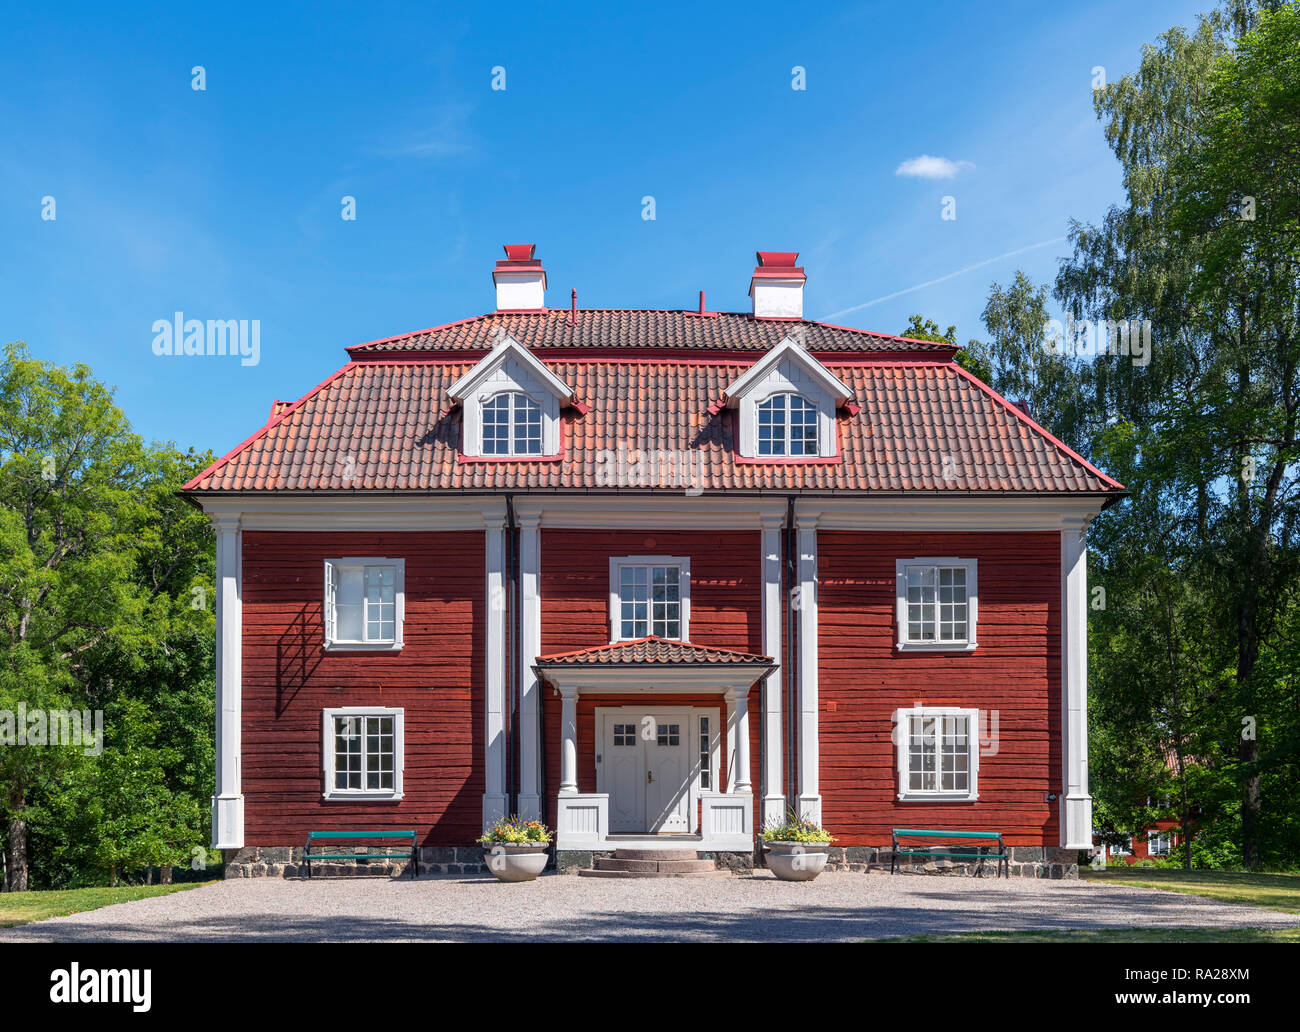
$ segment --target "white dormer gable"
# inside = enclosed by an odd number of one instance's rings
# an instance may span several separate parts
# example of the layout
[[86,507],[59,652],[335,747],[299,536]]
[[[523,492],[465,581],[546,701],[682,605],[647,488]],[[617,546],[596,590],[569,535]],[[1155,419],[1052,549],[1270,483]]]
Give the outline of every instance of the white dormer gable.
[[[740,457],[776,461],[813,458],[832,458],[838,455],[835,422],[837,408],[852,397],[852,391],[792,338],[787,337],[730,385],[725,392],[727,406],[739,410],[737,449]],[[815,445],[809,440],[815,426]]]
[[507,335],[494,349],[448,389],[448,397],[462,405],[463,453],[466,457],[491,458],[555,457],[560,451],[560,409],[574,397],[574,391],[513,338]]

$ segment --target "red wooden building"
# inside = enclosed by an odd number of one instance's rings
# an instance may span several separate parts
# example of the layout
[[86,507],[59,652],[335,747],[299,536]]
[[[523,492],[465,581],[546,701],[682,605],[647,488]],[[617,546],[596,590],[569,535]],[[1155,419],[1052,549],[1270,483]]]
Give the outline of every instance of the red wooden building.
[[1000,830],[1016,847],[1086,849],[1091,843],[1086,727],[1086,527],[1123,489],[954,362],[954,347],[804,320],[797,254],[761,252],[751,278],[752,312],[620,310],[545,307],[546,273],[530,246],[509,246],[493,272],[498,305],[488,314],[350,348],[348,364],[293,404],[275,403],[267,424],[185,487],[215,522],[218,545],[218,782],[213,802],[214,845],[251,857],[268,848],[301,845],[310,829],[415,828],[427,848],[467,847],[498,813],[539,814],[556,827],[564,858],[629,844],[752,854],[756,829],[793,809],[822,822],[844,847],[888,846],[893,826]]

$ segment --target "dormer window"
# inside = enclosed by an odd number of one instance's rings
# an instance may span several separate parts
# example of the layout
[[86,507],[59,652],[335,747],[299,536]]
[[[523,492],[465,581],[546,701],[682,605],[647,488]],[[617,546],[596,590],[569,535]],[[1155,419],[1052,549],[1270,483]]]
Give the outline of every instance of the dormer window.
[[723,403],[737,411],[736,449],[739,461],[780,463],[839,459],[836,425],[836,411],[852,399],[852,390],[794,340],[788,337],[726,387]]
[[507,392],[493,396],[482,404],[482,432],[483,454],[491,456],[543,455],[543,416],[541,406],[532,398],[520,392]]
[[818,407],[799,394],[782,393],[757,404],[757,439],[759,456],[818,456]]
[[462,456],[469,460],[511,460],[517,458],[559,460],[562,454],[561,412],[565,405],[575,404],[574,391],[514,339],[508,336],[447,390],[449,398],[462,406]]

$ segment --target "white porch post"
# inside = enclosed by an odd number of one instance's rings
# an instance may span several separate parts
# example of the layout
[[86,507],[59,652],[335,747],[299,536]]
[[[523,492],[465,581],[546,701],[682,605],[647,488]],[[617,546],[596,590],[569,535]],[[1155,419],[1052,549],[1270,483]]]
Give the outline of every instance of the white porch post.
[[818,625],[816,592],[817,562],[817,525],[819,513],[796,513],[798,553],[798,592],[795,602],[799,615],[799,730],[798,810],[801,816],[820,823],[822,802],[819,789]]
[[1060,814],[1061,845],[1066,848],[1088,849],[1092,844],[1092,803],[1088,783],[1087,688],[1087,587],[1086,576],[1087,554],[1085,539],[1087,522],[1079,526],[1068,528],[1061,535],[1062,631],[1062,741],[1064,794]]
[[780,549],[782,521],[780,517],[764,516],[762,520],[761,553],[763,576],[762,616],[764,654],[772,658],[778,665],[763,683],[761,694],[764,718],[761,761],[762,767],[762,817],[765,824],[778,822],[783,818],[786,807],[783,780],[783,730],[781,652],[781,562]]
[[735,793],[748,794],[752,792],[750,765],[750,746],[748,700],[748,688],[738,688],[733,690],[735,714],[735,774],[731,779],[731,791]]
[[504,719],[507,666],[505,648],[506,617],[505,580],[505,526],[503,513],[488,515],[485,522],[486,581],[485,586],[486,636],[485,789],[482,801],[482,820],[485,828],[506,812],[506,743]]
[[241,754],[242,626],[242,534],[238,517],[222,515],[213,519],[216,535],[216,743],[216,793],[212,799],[212,847],[222,849],[238,849],[244,846],[244,801],[241,789],[240,758]]
[[578,794],[577,773],[577,701],[578,691],[576,686],[560,686],[562,700],[561,727],[562,738],[561,753],[561,782],[559,788],[560,795]]
[[520,816],[540,819],[542,815],[540,791],[541,779],[539,742],[541,699],[541,686],[533,668],[540,652],[541,622],[540,595],[540,516],[525,515],[520,518],[519,590],[520,620],[519,663],[520,705],[519,748],[520,792],[518,806]]

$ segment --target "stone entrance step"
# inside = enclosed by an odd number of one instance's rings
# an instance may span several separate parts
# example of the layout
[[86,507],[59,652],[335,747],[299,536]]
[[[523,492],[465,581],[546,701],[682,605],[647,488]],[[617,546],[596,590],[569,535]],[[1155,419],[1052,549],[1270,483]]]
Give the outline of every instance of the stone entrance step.
[[585,869],[578,872],[580,876],[618,878],[688,877],[694,878],[729,877],[729,872],[718,870],[713,860],[699,859],[695,850],[673,849],[662,850],[633,848],[623,849],[616,849],[614,857],[600,857],[595,860],[595,869]]

